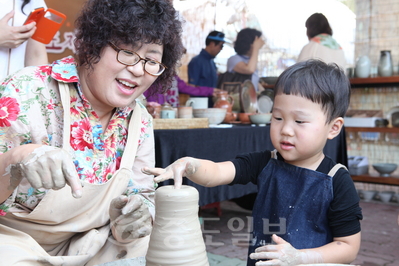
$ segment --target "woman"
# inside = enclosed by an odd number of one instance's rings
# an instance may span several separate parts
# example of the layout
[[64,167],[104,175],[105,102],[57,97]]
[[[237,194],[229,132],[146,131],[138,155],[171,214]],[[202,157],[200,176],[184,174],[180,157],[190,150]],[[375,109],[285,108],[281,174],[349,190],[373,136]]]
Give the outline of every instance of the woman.
[[77,20],[76,49],[76,61],[70,57],[59,60],[50,65],[26,68],[16,73],[0,85],[0,204],[0,255],[7,266],[22,261],[30,265],[94,265],[111,261],[144,256],[147,250],[154,212],[153,196],[155,185],[151,177],[146,176],[139,171],[145,164],[155,165],[152,120],[144,107],[135,100],[154,83],[170,88],[182,50],[181,37],[181,24],[177,18],[177,14],[169,1],[157,0],[88,0]]
[[48,63],[48,59],[45,45],[30,38],[36,31],[35,23],[30,23],[27,25],[23,25],[30,12],[37,8],[42,7],[46,8],[45,0],[16,0],[12,1],[8,0],[0,0],[0,19],[0,80],[20,69],[26,66],[39,65]]
[[338,43],[332,36],[333,32],[326,17],[320,13],[314,13],[306,20],[305,25],[307,29],[307,36],[309,40],[309,43],[303,47],[298,57],[298,62],[303,61],[310,59],[319,59],[327,63],[335,63],[343,69],[345,69],[346,60],[343,49]]
[[234,44],[234,49],[237,54],[229,58],[227,64],[227,71],[237,73],[248,75],[252,75],[251,79],[257,91],[263,90],[263,86],[259,84],[259,76],[257,70],[257,65],[258,61],[259,51],[265,43],[263,39],[261,38],[262,32],[255,29],[249,28],[245,28],[240,31],[237,35],[236,40]]

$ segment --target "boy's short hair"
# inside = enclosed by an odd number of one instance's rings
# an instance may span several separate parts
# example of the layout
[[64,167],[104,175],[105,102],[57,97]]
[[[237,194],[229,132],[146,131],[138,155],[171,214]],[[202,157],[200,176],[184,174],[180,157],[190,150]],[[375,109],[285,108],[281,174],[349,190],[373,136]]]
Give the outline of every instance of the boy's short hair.
[[326,124],[338,117],[344,117],[349,106],[351,90],[350,82],[342,70],[335,63],[327,64],[319,60],[312,59],[307,61],[299,62],[288,68],[279,76],[275,85],[274,90],[275,95],[282,94],[301,96],[310,100],[315,103],[320,103],[327,117]]

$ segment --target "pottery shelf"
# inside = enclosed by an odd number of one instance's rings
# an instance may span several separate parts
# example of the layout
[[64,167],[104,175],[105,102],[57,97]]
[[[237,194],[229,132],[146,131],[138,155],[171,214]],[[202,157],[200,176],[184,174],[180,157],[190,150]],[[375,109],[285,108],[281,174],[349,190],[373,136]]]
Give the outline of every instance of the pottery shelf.
[[353,175],[351,176],[353,180],[354,181],[359,182],[372,183],[379,184],[392,185],[399,186],[399,176],[393,176],[387,177],[371,175]]
[[[358,182],[373,183],[377,184],[394,185],[399,186],[399,176],[394,176],[386,177],[374,175],[353,175],[351,176],[353,180],[354,181]],[[390,133],[399,133],[399,128],[397,127],[345,127],[345,131],[346,133],[351,132],[369,132]]]
[[387,86],[399,86],[399,76],[391,76],[387,77],[379,77],[359,78],[352,78],[350,79],[350,83],[352,88],[357,88],[372,87],[376,86],[380,87]]
[[399,133],[399,127],[345,127],[345,132],[371,132],[388,133]]

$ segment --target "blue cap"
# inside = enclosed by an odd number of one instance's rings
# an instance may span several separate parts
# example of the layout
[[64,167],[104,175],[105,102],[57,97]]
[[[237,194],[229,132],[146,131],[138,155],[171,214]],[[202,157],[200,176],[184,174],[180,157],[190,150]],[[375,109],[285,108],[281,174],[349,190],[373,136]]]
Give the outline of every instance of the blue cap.
[[224,34],[219,33],[219,34],[215,36],[211,36],[209,35],[208,34],[207,39],[215,40],[216,41],[220,41],[228,43],[231,43],[231,41],[225,38],[224,39]]

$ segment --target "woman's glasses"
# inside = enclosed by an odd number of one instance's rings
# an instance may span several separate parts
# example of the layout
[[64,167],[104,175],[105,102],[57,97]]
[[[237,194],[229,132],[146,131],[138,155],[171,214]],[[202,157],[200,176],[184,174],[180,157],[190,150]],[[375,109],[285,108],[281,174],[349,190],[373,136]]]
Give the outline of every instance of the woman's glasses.
[[121,63],[122,64],[129,66],[133,66],[135,65],[142,60],[143,62],[144,60],[143,67],[144,71],[149,74],[153,76],[158,76],[162,74],[167,67],[161,63],[154,60],[148,59],[143,58],[135,52],[130,50],[122,49],[118,47],[114,44],[110,42],[109,41],[109,45],[117,52],[117,61]]

